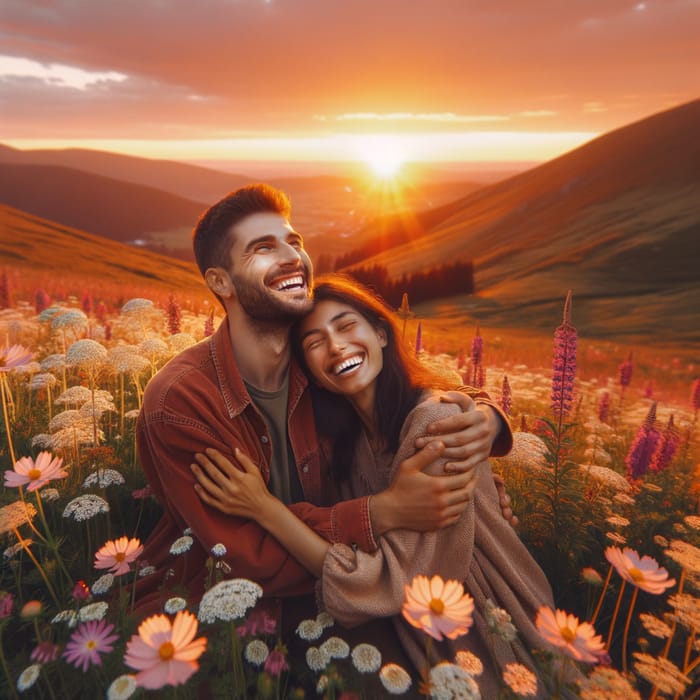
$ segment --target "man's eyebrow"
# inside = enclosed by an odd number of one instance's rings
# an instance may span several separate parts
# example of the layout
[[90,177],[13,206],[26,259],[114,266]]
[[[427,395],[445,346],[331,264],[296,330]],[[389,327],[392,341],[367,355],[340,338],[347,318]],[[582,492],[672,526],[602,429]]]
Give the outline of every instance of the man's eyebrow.
[[[330,320],[331,324],[341,319],[345,316],[354,314],[356,312],[349,310],[344,310],[333,316]],[[320,333],[322,329],[316,328],[312,328],[302,334],[300,338],[300,342],[302,342],[309,336],[315,333]]]

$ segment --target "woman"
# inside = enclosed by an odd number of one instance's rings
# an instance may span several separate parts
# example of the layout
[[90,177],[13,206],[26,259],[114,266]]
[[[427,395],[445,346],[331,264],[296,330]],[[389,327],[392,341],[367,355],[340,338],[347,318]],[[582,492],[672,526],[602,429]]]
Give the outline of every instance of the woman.
[[[528,650],[545,645],[533,623],[539,606],[554,604],[547,579],[509,524],[504,520],[488,461],[478,465],[471,502],[454,526],[426,533],[395,529],[379,539],[377,551],[370,554],[342,545],[331,545],[306,526],[268,492],[258,469],[245,455],[235,452],[244,470],[239,472],[217,453],[210,452],[211,459],[199,454],[196,461],[213,477],[218,464],[236,482],[237,490],[224,501],[199,488],[198,492],[206,502],[226,512],[253,519],[274,535],[296,558],[318,577],[317,596],[320,606],[348,628],[378,617],[391,617],[400,643],[418,671],[425,663],[425,634],[406,623],[400,613],[404,598],[404,586],[419,574],[459,580],[474,599],[474,624],[467,635],[432,645],[432,661],[453,660],[458,649],[473,651],[485,665],[479,683],[484,698],[497,697],[501,670],[507,662],[518,661],[533,667]],[[357,282],[338,276],[322,277],[314,287],[314,308],[294,330],[295,351],[313,382],[314,409],[320,434],[333,446],[331,460],[343,499],[376,493],[387,487],[397,466],[415,451],[414,442],[431,422],[457,411],[455,406],[441,402],[431,389],[442,382],[426,372],[401,343],[390,309]],[[485,616],[488,600],[509,612],[519,638],[510,642],[489,631]],[[196,468],[197,481],[206,488],[211,482]],[[436,460],[430,471],[441,474],[444,461]]]

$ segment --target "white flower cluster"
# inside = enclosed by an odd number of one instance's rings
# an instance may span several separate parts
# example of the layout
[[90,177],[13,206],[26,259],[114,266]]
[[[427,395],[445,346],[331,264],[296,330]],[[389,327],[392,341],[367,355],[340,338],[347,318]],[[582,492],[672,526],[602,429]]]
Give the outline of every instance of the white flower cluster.
[[201,623],[213,623],[218,620],[227,622],[242,618],[250,608],[254,607],[257,601],[262,595],[262,588],[257,584],[246,579],[233,579],[222,581],[212,587],[203,595],[199,605],[198,618]]
[[63,513],[64,518],[72,517],[75,521],[82,521],[87,520],[101,513],[109,512],[110,507],[107,501],[94,494],[85,494],[72,499],[66,506]]
[[452,700],[452,698],[461,698],[465,700],[481,700],[481,695],[478,685],[466,671],[457,665],[447,662],[443,662],[432,668],[429,675],[430,679],[430,697],[436,700]]
[[355,669],[361,673],[373,673],[379,670],[381,666],[381,654],[375,645],[367,643],[361,643],[354,647],[351,654],[351,658]]
[[105,488],[112,485],[121,485],[125,483],[125,479],[121,473],[113,469],[99,469],[87,476],[83,482],[82,487],[85,488],[96,486],[100,488]]

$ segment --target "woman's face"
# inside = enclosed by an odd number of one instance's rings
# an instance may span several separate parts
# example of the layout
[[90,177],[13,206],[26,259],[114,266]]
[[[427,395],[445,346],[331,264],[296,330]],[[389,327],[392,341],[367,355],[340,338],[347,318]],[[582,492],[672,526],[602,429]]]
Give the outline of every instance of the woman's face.
[[300,332],[301,344],[306,361],[313,378],[319,386],[331,392],[341,394],[349,398],[358,411],[371,416],[374,404],[374,390],[376,379],[383,367],[382,348],[386,346],[386,333],[381,329],[377,329],[358,311],[349,305],[334,300],[325,300],[317,303],[312,311],[301,323]]

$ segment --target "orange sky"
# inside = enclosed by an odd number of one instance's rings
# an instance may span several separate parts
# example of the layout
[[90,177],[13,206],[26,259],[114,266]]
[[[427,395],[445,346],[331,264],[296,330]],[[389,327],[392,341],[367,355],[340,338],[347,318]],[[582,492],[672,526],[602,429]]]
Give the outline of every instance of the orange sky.
[[[355,0],[344,2],[320,0],[3,0],[0,9],[0,141],[22,148],[68,145],[103,148],[159,157],[215,159],[348,159],[378,148],[398,149],[408,160],[528,160],[549,158],[601,133],[700,96],[700,0],[488,0]],[[394,134],[389,144],[366,134]]]

